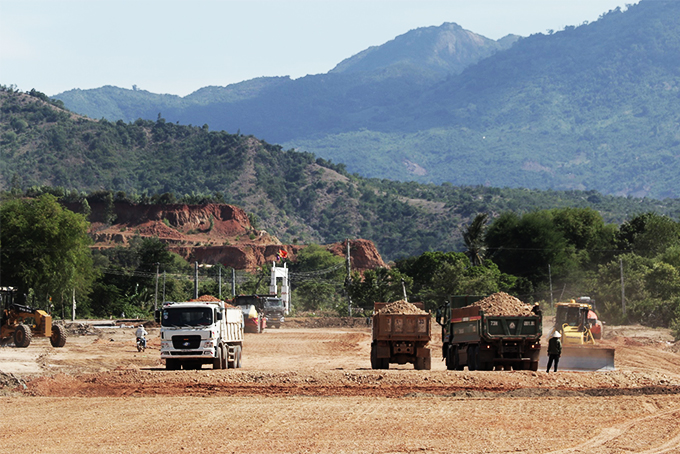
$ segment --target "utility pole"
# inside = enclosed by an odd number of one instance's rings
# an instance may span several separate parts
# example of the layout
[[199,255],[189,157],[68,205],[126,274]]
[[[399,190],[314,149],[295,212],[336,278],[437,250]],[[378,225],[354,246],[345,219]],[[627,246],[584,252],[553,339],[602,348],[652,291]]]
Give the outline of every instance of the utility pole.
[[348,313],[351,318],[352,315],[352,303],[351,299],[350,290],[352,284],[351,275],[351,268],[350,245],[350,240],[346,238],[346,270],[347,274],[346,281],[346,287],[348,302]]
[[156,264],[157,266],[155,292],[154,307],[154,311],[158,311],[158,304],[157,306],[158,300],[158,294],[159,274],[159,265],[161,265],[157,262]]
[[221,301],[222,299],[222,286],[221,269],[221,265],[218,269],[218,297]]
[[625,292],[624,280],[623,269],[623,263],[621,257],[620,259],[620,269],[621,289],[622,309],[622,313],[625,318],[626,315]]
[[232,268],[232,298],[235,298],[236,294],[235,287],[235,270],[236,269]]
[[549,274],[550,292],[550,306],[552,307],[554,306],[553,301],[553,291],[551,273],[551,265],[549,264],[548,266],[549,270]]
[[166,271],[164,271],[163,276],[163,290],[162,297],[162,301],[164,304],[166,300],[165,298],[166,280]]
[[198,299],[198,263],[199,262],[195,261],[194,284],[194,299]]

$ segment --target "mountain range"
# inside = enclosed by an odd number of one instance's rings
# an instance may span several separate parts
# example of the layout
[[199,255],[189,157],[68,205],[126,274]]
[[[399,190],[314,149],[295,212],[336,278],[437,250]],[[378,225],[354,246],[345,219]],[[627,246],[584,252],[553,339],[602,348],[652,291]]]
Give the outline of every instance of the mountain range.
[[183,124],[207,125],[212,129],[253,135],[286,148],[312,152],[327,160],[344,163],[349,171],[364,176],[425,183],[569,190],[596,190],[605,194],[660,198],[680,196],[680,97],[680,2],[669,0],[642,0],[638,4],[604,13],[596,22],[567,27],[559,32],[526,37],[508,36],[495,42],[450,23],[413,30],[382,45],[372,47],[339,63],[331,72],[292,80],[288,77],[259,78],[223,87],[204,87],[183,98],[109,86],[91,90],[72,90],[55,96],[73,111],[92,117],[127,121],[162,118]]
[[[312,154],[283,149],[252,136],[211,130],[206,126],[179,125],[160,118],[133,122],[93,120],[63,109],[63,104],[35,91],[25,94],[0,85],[0,191],[0,197],[32,197],[48,191],[86,214],[96,204],[123,206],[222,203],[237,205],[248,212],[250,225],[259,232],[263,230],[289,244],[332,243],[358,238],[372,240],[385,260],[394,260],[432,250],[463,250],[462,231],[478,213],[524,212],[558,207],[588,207],[597,210],[606,222],[620,223],[639,213],[653,211],[677,218],[680,214],[680,199],[659,200],[602,195],[594,191],[553,191],[484,187],[458,187],[447,183],[438,185],[364,178],[347,172],[345,165],[332,163]],[[110,219],[98,222],[111,224],[115,217],[112,211]]]

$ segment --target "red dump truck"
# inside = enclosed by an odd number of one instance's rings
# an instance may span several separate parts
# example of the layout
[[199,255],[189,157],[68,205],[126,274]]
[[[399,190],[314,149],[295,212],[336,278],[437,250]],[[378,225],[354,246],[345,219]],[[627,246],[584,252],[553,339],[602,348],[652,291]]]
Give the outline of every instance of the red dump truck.
[[413,363],[416,370],[431,370],[431,353],[427,345],[431,339],[430,314],[423,310],[423,303],[409,303],[401,301],[393,303],[375,303],[372,323],[371,365],[373,369],[389,369],[389,363],[402,364]]

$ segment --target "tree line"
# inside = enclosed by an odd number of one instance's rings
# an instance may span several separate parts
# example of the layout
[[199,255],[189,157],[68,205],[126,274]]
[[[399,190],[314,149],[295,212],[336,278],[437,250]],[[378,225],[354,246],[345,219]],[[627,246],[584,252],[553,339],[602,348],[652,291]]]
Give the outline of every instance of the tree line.
[[[598,212],[589,208],[558,208],[524,213],[505,212],[495,217],[480,213],[462,230],[465,246],[462,251],[431,251],[397,260],[389,267],[346,274],[342,259],[314,243],[301,250],[295,261],[286,260],[291,271],[293,307],[298,313],[313,312],[349,315],[349,298],[356,313],[367,315],[376,301],[388,302],[404,298],[404,290],[410,301],[423,301],[428,309],[434,309],[453,295],[485,295],[504,290],[528,303],[538,302],[546,308],[555,302],[586,295],[594,298],[602,317],[610,323],[639,323],[656,327],[670,327],[680,336],[680,223],[667,216],[651,212],[634,215],[620,225],[606,223]],[[57,317],[69,314],[75,291],[78,317],[136,316],[148,318],[158,301],[177,301],[191,298],[195,290],[192,265],[175,253],[157,238],[134,237],[128,246],[105,249],[91,248],[86,215],[67,210],[52,193],[33,198],[19,197],[7,198],[0,208],[0,285],[17,287],[29,304],[52,311]],[[228,296],[232,293],[267,293],[270,265],[266,265],[253,274],[239,271],[236,288],[231,289],[230,269],[218,265],[199,269],[199,293]]]

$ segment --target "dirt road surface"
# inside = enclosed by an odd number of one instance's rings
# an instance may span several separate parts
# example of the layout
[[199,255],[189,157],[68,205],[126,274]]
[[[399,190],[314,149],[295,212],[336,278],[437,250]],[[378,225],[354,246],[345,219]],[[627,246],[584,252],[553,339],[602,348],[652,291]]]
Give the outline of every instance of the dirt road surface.
[[158,329],[150,329],[150,348],[141,354],[135,350],[134,329],[90,329],[91,334],[70,336],[64,349],[52,348],[47,339],[34,339],[29,348],[0,347],[0,399],[3,411],[0,421],[0,453],[516,453],[642,453],[647,454],[680,453],[680,344],[673,342],[667,331],[636,327],[609,327],[603,345],[616,348],[616,371],[603,372],[562,372],[500,371],[488,372],[448,371],[440,360],[441,338],[434,336],[432,371],[415,371],[412,365],[391,365],[390,370],[370,370],[370,328],[363,326],[312,328],[293,322],[287,328],[266,330],[263,334],[246,334],[242,369],[166,371],[159,358]]

